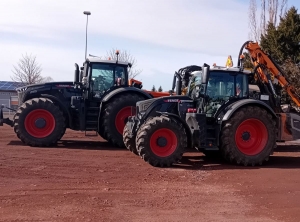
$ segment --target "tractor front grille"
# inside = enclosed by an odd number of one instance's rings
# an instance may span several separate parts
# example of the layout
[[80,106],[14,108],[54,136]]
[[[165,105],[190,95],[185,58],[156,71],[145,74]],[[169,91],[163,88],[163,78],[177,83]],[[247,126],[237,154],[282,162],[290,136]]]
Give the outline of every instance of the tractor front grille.
[[24,97],[24,93],[25,95],[24,91],[19,91],[18,94],[18,105],[21,106],[23,102],[22,102]]
[[27,89],[26,85],[25,87],[20,87],[16,89],[16,90],[18,94],[18,102],[19,106],[21,106],[23,102],[24,96]]
[[137,105],[137,112],[141,112],[147,110],[147,109],[156,99],[156,98],[154,99],[150,99],[142,101],[137,102],[136,107]]

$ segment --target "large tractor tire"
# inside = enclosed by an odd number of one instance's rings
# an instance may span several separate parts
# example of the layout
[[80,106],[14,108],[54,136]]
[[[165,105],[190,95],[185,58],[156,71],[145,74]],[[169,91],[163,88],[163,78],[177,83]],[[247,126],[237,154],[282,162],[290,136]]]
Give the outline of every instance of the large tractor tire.
[[131,135],[130,131],[129,126],[127,123],[124,128],[123,135],[123,141],[124,143],[126,148],[130,151],[136,155],[138,155],[138,153],[136,148],[135,137],[136,139],[135,135]]
[[22,106],[20,106],[15,115],[14,120],[14,130],[19,138],[23,142],[27,145],[34,146],[41,146],[39,147],[49,146],[54,144],[60,139],[61,139],[66,128],[65,125],[65,120],[64,116],[62,112],[51,100],[44,98],[35,98],[24,102]]
[[139,129],[137,133],[136,140],[136,145],[139,156],[146,162],[155,167],[168,167],[177,162],[181,159],[184,152],[187,147],[187,137],[186,132],[182,124],[178,123],[177,121],[172,118],[164,116],[157,116],[145,122]]
[[98,131],[98,134],[105,140],[107,140],[107,137],[105,136],[104,127],[101,127],[101,124],[100,127]]
[[[136,155],[139,155],[137,151],[136,144],[136,133],[132,134],[130,132],[129,126],[130,125],[126,124],[123,131],[123,140],[126,148],[130,151]],[[154,117],[151,117],[146,120],[147,121],[153,118]]]
[[232,163],[255,166],[256,165],[262,165],[264,161],[268,161],[269,157],[273,152],[274,147],[276,147],[276,135],[277,131],[276,127],[276,123],[271,114],[264,109],[254,106],[247,106],[236,112],[232,116],[223,126],[221,133],[221,147],[220,147],[223,157],[228,161]]
[[66,127],[64,127],[64,129],[62,131],[60,136],[59,137],[58,141],[62,139],[62,138],[65,134],[66,130]]
[[129,116],[131,116],[131,110],[133,106],[135,109],[137,101],[145,100],[145,97],[137,94],[131,94],[127,93],[123,94],[117,96],[110,101],[105,105],[101,114],[100,127],[101,128],[100,132],[102,132],[104,138],[113,145],[119,147],[125,147],[123,140],[123,131],[126,124]]

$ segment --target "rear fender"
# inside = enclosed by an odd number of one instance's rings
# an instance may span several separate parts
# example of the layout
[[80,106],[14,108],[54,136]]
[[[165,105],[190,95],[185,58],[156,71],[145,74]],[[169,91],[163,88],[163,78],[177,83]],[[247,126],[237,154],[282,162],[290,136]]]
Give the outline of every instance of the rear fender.
[[[134,93],[142,96],[146,99],[144,100],[151,99],[152,99],[152,96],[144,91],[134,87],[122,87],[124,88],[119,88],[110,92],[106,95],[105,95],[100,104],[99,116],[100,118],[102,110],[104,106],[104,105],[112,99],[121,94],[128,93]],[[133,116],[135,113],[135,109],[131,111]]]
[[103,104],[104,103],[108,101],[112,98],[122,93],[128,92],[131,93],[133,92],[142,96],[146,98],[144,99],[149,99],[153,98],[150,94],[144,91],[134,87],[122,87],[124,88],[119,88],[115,90],[112,91],[106,95],[104,97],[102,100]]
[[245,100],[240,100],[236,102],[231,104],[227,107],[225,108],[223,112],[221,112],[217,118],[220,122],[220,120],[224,121],[229,120],[234,113],[241,108],[245,106],[250,105],[258,106],[265,109],[275,118],[277,118],[276,114],[271,107],[262,101],[258,100],[250,99],[243,99]]

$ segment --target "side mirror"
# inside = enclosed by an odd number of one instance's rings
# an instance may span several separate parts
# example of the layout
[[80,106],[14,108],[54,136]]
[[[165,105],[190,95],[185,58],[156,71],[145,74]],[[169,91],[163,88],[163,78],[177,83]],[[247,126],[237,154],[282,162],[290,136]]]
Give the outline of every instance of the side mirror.
[[83,71],[81,69],[79,76],[79,80],[81,83],[83,76]]
[[202,70],[202,74],[201,83],[203,84],[207,84],[208,79],[209,75],[209,70],[210,66],[208,64],[204,63]]
[[176,72],[175,73],[173,79],[172,87],[172,91],[174,92],[175,86],[176,84],[176,95],[181,95],[182,85],[182,79],[180,75]]
[[77,63],[75,63],[75,68],[74,79],[74,83],[78,83],[79,81],[79,67]]
[[172,88],[172,90],[173,92],[176,86],[176,80],[177,76],[175,75],[177,75],[176,71],[173,77]]

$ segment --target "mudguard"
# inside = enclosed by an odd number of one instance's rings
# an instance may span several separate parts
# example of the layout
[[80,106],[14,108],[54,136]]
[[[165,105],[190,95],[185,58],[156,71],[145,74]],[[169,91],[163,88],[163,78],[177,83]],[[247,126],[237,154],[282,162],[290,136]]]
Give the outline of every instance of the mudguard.
[[[225,109],[223,113],[225,115],[220,114],[218,117],[223,119],[222,120],[223,121],[229,120],[232,115],[237,110],[243,106],[252,104],[255,105],[259,105],[259,106],[264,108],[268,111],[275,117],[277,117],[276,114],[271,107],[264,102],[259,100],[249,99],[242,99],[244,100],[240,100],[231,104]],[[220,116],[223,116],[223,118],[222,117]],[[224,113],[225,111],[225,114]]]
[[106,102],[112,98],[113,97],[121,93],[128,92],[134,92],[138,93],[148,99],[154,98],[151,95],[140,89],[133,87],[122,87],[124,88],[119,88],[115,90],[112,91],[106,95],[105,96],[102,100],[102,102]]

